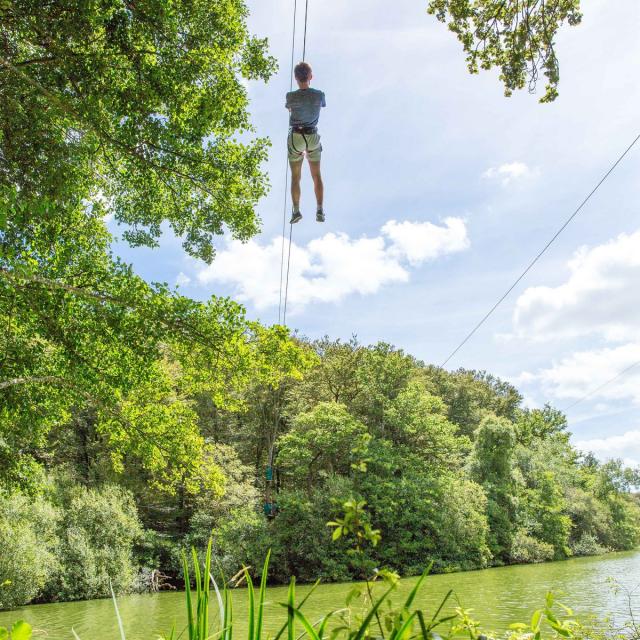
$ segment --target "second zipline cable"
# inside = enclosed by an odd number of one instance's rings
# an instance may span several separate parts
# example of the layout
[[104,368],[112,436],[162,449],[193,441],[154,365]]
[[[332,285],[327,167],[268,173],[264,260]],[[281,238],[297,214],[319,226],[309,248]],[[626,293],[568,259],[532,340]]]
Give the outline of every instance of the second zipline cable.
[[[285,184],[285,193],[283,213],[282,248],[281,257],[279,309],[279,322],[286,326],[286,321],[291,255],[291,250],[293,226],[291,223],[290,227],[284,295],[284,305],[282,292],[283,288],[284,248],[285,240],[286,214],[288,179],[288,174],[289,168],[287,159],[287,164]],[[294,59],[296,26],[297,0],[294,0],[294,18],[292,42],[291,67],[290,90],[293,88],[293,81]],[[304,30],[303,37],[303,52],[302,61],[306,61],[306,45],[307,33],[309,0],[305,0]],[[282,316],[280,312],[282,308]]]

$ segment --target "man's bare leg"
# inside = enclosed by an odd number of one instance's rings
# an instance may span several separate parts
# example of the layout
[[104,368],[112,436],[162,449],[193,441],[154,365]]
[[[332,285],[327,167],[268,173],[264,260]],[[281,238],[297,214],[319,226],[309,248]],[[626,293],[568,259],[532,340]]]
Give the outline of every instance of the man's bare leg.
[[[321,174],[320,161],[309,161],[309,165],[314,185],[314,190],[317,203],[317,210],[319,214],[323,211],[323,204],[324,188]],[[317,218],[320,220],[320,214]]]
[[291,195],[294,213],[299,210],[301,190],[300,186],[302,169],[302,161],[295,162],[290,162],[291,174]]

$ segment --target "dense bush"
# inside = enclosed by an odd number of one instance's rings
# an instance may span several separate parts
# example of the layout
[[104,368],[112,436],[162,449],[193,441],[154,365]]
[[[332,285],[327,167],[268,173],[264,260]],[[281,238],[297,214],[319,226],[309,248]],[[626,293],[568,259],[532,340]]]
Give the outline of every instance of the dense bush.
[[553,559],[555,551],[553,545],[539,540],[527,534],[526,530],[520,528],[514,536],[511,547],[510,560],[514,563],[536,563],[548,561]]
[[304,490],[296,489],[282,491],[278,497],[280,512],[269,524],[269,543],[272,549],[271,575],[276,581],[285,582],[289,576],[294,575],[301,581],[312,581],[319,578],[325,581],[342,581],[354,577],[361,578],[365,572],[365,568],[374,566],[365,560],[345,554],[346,544],[333,542],[331,532],[326,523],[341,511],[342,500],[354,488],[349,480],[335,477],[322,488],[308,492]]
[[40,596],[45,586],[57,569],[57,562],[55,550],[57,546],[56,529],[58,514],[55,508],[41,499],[32,499],[20,495],[6,496],[0,493],[0,609],[23,605]]
[[586,556],[597,555],[606,553],[609,549],[599,544],[597,538],[592,534],[584,532],[580,539],[571,544],[571,553],[575,556]]
[[47,591],[50,598],[68,600],[94,598],[109,595],[111,584],[116,592],[128,591],[133,587],[138,568],[133,555],[134,546],[141,536],[142,531],[133,497],[121,488],[108,485],[100,489],[90,489],[74,487],[65,491],[62,497],[62,517],[59,524],[59,544],[57,550],[59,569],[56,577],[48,586]]

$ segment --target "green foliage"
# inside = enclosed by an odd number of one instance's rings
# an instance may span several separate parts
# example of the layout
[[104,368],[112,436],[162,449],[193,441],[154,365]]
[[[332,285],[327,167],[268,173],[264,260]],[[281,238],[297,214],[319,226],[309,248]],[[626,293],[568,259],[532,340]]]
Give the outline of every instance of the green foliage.
[[345,497],[354,494],[353,482],[347,478],[335,477],[326,482],[322,487],[314,489],[310,492],[306,489],[282,489],[278,495],[279,514],[268,525],[266,543],[272,552],[272,579],[286,583],[291,575],[295,575],[300,581],[309,582],[318,579],[325,581],[344,581],[355,575],[362,577],[362,565],[368,563],[368,555],[364,558],[356,558],[346,553],[350,545],[345,540],[339,540],[337,544],[332,541],[332,533],[326,524],[329,519],[334,520],[341,515],[341,507]]
[[556,559],[564,558],[570,554],[568,545],[571,528],[571,520],[566,513],[566,503],[560,487],[552,472],[548,471],[535,478],[535,487],[527,490],[522,495],[520,499],[524,498],[524,504],[520,516],[521,520],[525,521],[528,532],[535,532],[537,540],[544,544],[550,545],[553,550],[553,554]]
[[545,405],[543,409],[527,409],[520,411],[516,414],[516,436],[519,444],[528,447],[537,442],[552,440],[566,444],[568,442],[567,423],[566,417],[563,413],[549,405]]
[[476,432],[471,464],[472,477],[484,487],[487,495],[487,514],[491,531],[489,546],[495,559],[507,561],[513,535],[513,526],[515,515],[515,486],[512,467],[512,462],[516,443],[515,432],[512,425],[506,419],[488,416],[481,423]]
[[0,627],[0,640],[30,640],[32,637],[32,628],[29,624],[22,620],[20,620],[12,625],[11,630],[4,627]]
[[460,433],[472,437],[486,415],[491,414],[514,421],[518,412],[518,407],[522,399],[518,391],[511,385],[483,371],[471,371],[460,369],[452,373],[434,366],[427,366],[421,373],[426,385],[434,395],[442,399],[447,409],[447,417],[457,428]]
[[[456,474],[446,473],[441,475],[411,459],[405,462],[393,448],[388,446],[373,451],[376,461],[369,464],[369,472],[361,479],[359,487],[369,506],[370,516],[382,534],[382,542],[376,551],[380,561],[393,567],[404,574],[414,575],[420,572],[426,558],[433,563],[436,570],[468,569],[486,566],[491,556],[487,544],[489,530],[486,512],[487,498],[479,485]],[[381,469],[382,464],[388,465],[385,470]]]
[[[266,327],[247,319],[243,307],[226,298],[194,301],[161,284],[147,282],[114,255],[105,216],[114,217],[129,244],[155,247],[165,229],[178,236],[189,255],[211,262],[216,238],[225,231],[244,241],[259,230],[254,207],[269,185],[261,169],[269,141],[252,137],[245,80],[269,78],[276,68],[264,41],[249,35],[245,0],[54,2],[0,0],[0,325],[0,543],[12,552],[0,558],[0,607],[32,600],[93,597],[130,589],[139,569],[167,571],[169,580],[185,577],[180,551],[193,545],[203,547],[211,535],[221,571],[232,575],[246,562],[256,567],[271,547],[277,581],[368,577],[381,562],[402,573],[418,573],[429,562],[442,571],[513,561],[532,561],[601,549],[628,549],[640,543],[640,504],[628,494],[639,475],[616,462],[601,464],[572,450],[564,416],[551,407],[528,412],[516,388],[483,371],[447,371],[424,364],[386,342],[368,346],[326,338],[310,343],[291,336],[285,327]],[[554,99],[558,77],[553,42],[560,25],[579,22],[578,0],[552,0],[535,5],[489,0],[431,0],[429,10],[461,37],[471,68],[499,66],[508,93],[545,71],[549,83],[544,100]],[[422,619],[407,607],[387,613],[394,640],[403,640]],[[370,611],[346,635],[360,640],[377,614]],[[295,603],[293,585],[288,606],[289,635],[294,621],[308,627]],[[196,601],[208,598],[208,569],[197,578]],[[267,522],[259,504],[265,500],[278,502],[278,516]],[[468,612],[460,612],[459,629],[477,633]],[[264,466],[275,461],[275,474],[265,492]],[[349,553],[348,537],[359,539],[357,553]],[[251,640],[261,640],[258,613]],[[205,629],[198,622],[190,631],[202,638]],[[335,522],[335,545],[327,521]],[[392,569],[379,577],[391,583]]]
[[8,496],[0,493],[0,581],[0,609],[15,607],[26,604],[42,594],[48,582],[58,569],[56,525],[59,517],[57,510],[42,499],[33,499],[19,495]]
[[583,556],[598,555],[606,553],[608,549],[600,544],[595,536],[592,534],[586,532],[582,534],[580,538],[571,544],[571,554],[575,556]]
[[548,561],[553,559],[555,554],[554,546],[529,535],[525,529],[518,529],[513,538],[510,551],[510,558],[513,563],[536,563]]
[[142,531],[132,496],[118,487],[106,486],[100,490],[72,488],[62,496],[63,514],[59,527],[60,544],[56,552],[60,563],[60,570],[56,580],[48,588],[50,597],[68,600],[92,598],[109,595],[112,584],[114,590],[125,592],[131,589],[136,575],[136,566],[133,556],[134,545],[139,540]]
[[283,328],[268,329],[246,321],[242,307],[219,298],[202,304],[176,294],[163,284],[148,284],[109,252],[112,240],[103,220],[108,214],[124,225],[123,236],[133,244],[156,245],[163,229],[171,228],[192,255],[211,260],[214,237],[227,229],[237,238],[247,238],[259,229],[253,207],[268,186],[259,166],[266,156],[267,141],[244,135],[242,143],[234,136],[250,132],[245,79],[267,79],[276,68],[264,42],[249,35],[246,25],[247,10],[243,0],[177,3],[160,0],[144,5],[61,3],[45,6],[26,0],[0,4],[0,100],[3,116],[0,135],[0,321],[5,329],[0,337],[0,482],[7,487],[37,491],[39,461],[33,452],[45,447],[51,433],[64,428],[79,411],[94,414],[92,431],[102,447],[101,462],[109,458],[118,472],[125,460],[138,466],[147,481],[170,492],[218,481],[213,468],[202,468],[207,458],[190,403],[194,394],[207,393],[220,408],[237,407],[239,388],[253,381],[272,383],[294,367],[298,352]]
[[[61,427],[46,428],[46,449],[31,444],[45,469],[56,469],[53,498],[60,523],[55,554],[60,566],[39,590],[47,600],[108,594],[109,567],[120,567],[113,585],[120,590],[130,589],[141,566],[143,576],[159,570],[170,583],[180,582],[183,571],[180,553],[193,545],[202,549],[213,536],[214,576],[233,575],[244,565],[258,568],[270,548],[273,560],[272,580],[285,584],[293,574],[303,581],[365,579],[381,566],[393,574],[415,575],[429,562],[434,571],[446,572],[513,562],[536,562],[599,551],[632,548],[640,541],[640,505],[629,492],[636,476],[619,463],[600,464],[591,456],[581,456],[571,447],[564,417],[552,408],[521,410],[515,389],[481,372],[437,372],[385,344],[369,347],[324,341],[311,345],[288,338],[279,328],[268,330],[251,325],[224,304],[230,315],[215,331],[221,356],[214,367],[207,363],[207,350],[165,334],[140,380],[129,394],[120,392],[116,407],[127,419],[120,421],[97,406],[71,407]],[[273,519],[263,517],[264,468],[273,450],[276,459],[270,496],[279,505]],[[102,500],[116,485],[128,490],[117,498]],[[351,549],[354,534],[361,548]]]
[[36,222],[26,215],[12,219],[4,235],[0,233],[0,318],[7,329],[0,337],[3,373],[0,387],[0,475],[5,484],[25,488],[34,478],[35,459],[27,453],[18,457],[12,451],[29,452],[44,446],[50,433],[65,427],[79,410],[93,414],[93,433],[116,470],[121,471],[123,458],[137,463],[152,482],[173,492],[184,481],[190,490],[207,478],[216,484],[215,470],[206,467],[204,444],[192,402],[193,397],[205,394],[221,409],[241,409],[240,393],[249,383],[276,384],[285,376],[297,376],[305,364],[304,351],[291,341],[283,327],[268,329],[247,321],[242,308],[229,300],[214,299],[202,304],[170,292],[165,285],[149,285],[108,254],[111,238],[100,219],[86,213],[79,205],[63,214],[54,205],[47,205]]
[[191,547],[204,548],[211,537],[213,540],[213,549],[215,561],[214,574],[234,575],[243,564],[254,566],[259,565],[268,548],[268,528],[262,511],[261,496],[254,483],[254,476],[252,470],[240,462],[233,448],[222,445],[216,445],[214,456],[224,475],[224,487],[222,495],[213,495],[209,492],[201,492],[195,500],[194,508],[189,520],[189,530],[182,543],[182,549]]
[[427,464],[440,469],[458,469],[470,448],[470,441],[465,437],[458,437],[456,426],[446,419],[446,408],[442,400],[427,393],[423,386],[415,382],[409,384],[394,398],[388,404],[384,411],[385,430],[387,437],[397,445],[402,445],[415,452]]
[[279,439],[278,465],[284,473],[291,475],[294,479],[306,482],[309,488],[321,478],[334,474],[349,475],[353,466],[364,456],[366,446],[370,438],[364,425],[350,414],[345,406],[336,403],[322,402],[309,412],[300,414],[294,420],[290,431]]
[[166,220],[191,254],[210,260],[213,254],[212,239],[227,226],[236,237],[247,238],[258,230],[253,207],[266,190],[266,178],[258,168],[266,156],[267,143],[263,138],[240,144],[233,135],[251,129],[247,112],[248,97],[242,79],[267,79],[275,69],[275,60],[266,54],[266,42],[250,36],[246,26],[247,9],[243,0],[225,0],[172,3],[162,0],[126,6],[115,0],[96,5],[79,2],[46,5],[28,0],[18,0],[0,5],[0,101],[3,105],[3,134],[0,138],[4,167],[0,187],[16,186],[23,195],[41,193],[61,202],[78,195],[98,204],[105,200],[118,221],[128,225],[123,235],[133,244],[155,245]]
[[541,72],[546,76],[546,91],[540,102],[551,102],[558,96],[559,66],[555,50],[555,39],[562,24],[577,25],[581,22],[580,0],[548,0],[541,2],[518,2],[514,0],[429,0],[428,12],[434,15],[456,34],[466,54],[469,71],[476,74],[481,69],[488,70],[497,66],[508,97],[513,91],[528,86],[529,92],[534,92]]
[[351,499],[342,504],[344,512],[343,515],[327,523],[327,526],[333,527],[332,540],[336,541],[343,537],[353,537],[355,540],[356,550],[361,551],[365,543],[369,543],[375,547],[381,539],[380,531],[372,528],[369,522],[365,521],[362,516],[365,512],[366,501]]

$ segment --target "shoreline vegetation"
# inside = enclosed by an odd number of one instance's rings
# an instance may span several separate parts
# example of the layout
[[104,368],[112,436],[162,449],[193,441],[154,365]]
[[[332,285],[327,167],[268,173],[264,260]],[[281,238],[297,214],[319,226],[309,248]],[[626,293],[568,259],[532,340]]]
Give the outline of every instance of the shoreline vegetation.
[[[29,603],[89,599],[115,593],[140,592],[183,587],[180,558],[183,549],[204,547],[213,531],[217,578],[235,574],[242,565],[257,567],[269,548],[272,558],[271,583],[285,585],[294,574],[300,582],[361,580],[383,565],[403,576],[416,575],[430,561],[434,573],[546,561],[636,548],[640,540],[640,500],[632,491],[639,474],[618,461],[603,463],[574,449],[564,415],[550,406],[533,410],[522,407],[521,396],[513,386],[486,373],[462,370],[449,372],[427,365],[385,343],[369,346],[326,339],[314,342],[281,337],[277,352],[285,351],[296,369],[278,380],[247,379],[234,393],[234,407],[220,408],[207,393],[185,394],[183,385],[192,374],[166,351],[160,364],[170,372],[175,395],[164,398],[159,417],[132,392],[129,411],[144,416],[146,429],[162,428],[167,409],[188,417],[198,457],[196,478],[184,474],[175,484],[152,477],[134,451],[114,463],[114,452],[96,411],[74,410],[22,462],[29,460],[29,481],[0,494],[0,545],[0,609]],[[381,540],[354,553],[346,540],[353,527]],[[170,445],[171,435],[156,434],[158,450]],[[263,511],[268,499],[278,510],[268,518]]]

